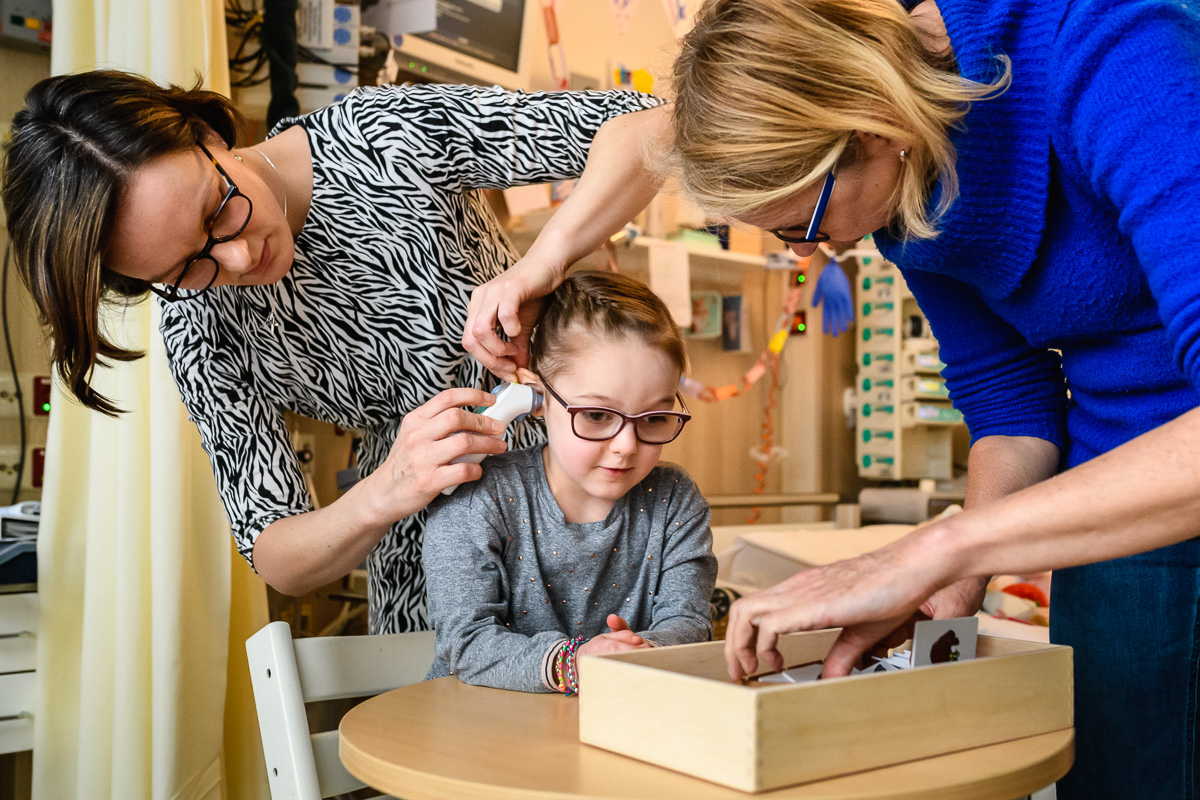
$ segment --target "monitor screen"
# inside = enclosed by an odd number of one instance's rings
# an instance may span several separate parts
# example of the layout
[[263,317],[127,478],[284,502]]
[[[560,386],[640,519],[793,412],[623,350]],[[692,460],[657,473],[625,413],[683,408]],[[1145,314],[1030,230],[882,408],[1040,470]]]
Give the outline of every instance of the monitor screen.
[[508,71],[517,72],[519,61],[525,0],[437,0],[437,27],[435,31],[413,35],[418,38],[437,44]]

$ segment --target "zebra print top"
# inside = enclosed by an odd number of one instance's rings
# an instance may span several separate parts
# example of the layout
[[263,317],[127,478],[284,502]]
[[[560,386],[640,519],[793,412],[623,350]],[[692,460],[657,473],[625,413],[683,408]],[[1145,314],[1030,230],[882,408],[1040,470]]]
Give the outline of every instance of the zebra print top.
[[[660,100],[633,92],[510,93],[496,88],[457,86],[389,86],[360,89],[339,104],[279,124],[271,135],[298,124],[307,132],[313,160],[313,196],[290,272],[275,285],[242,287],[221,286],[190,302],[163,304],[161,330],[172,372],[190,417],[199,429],[239,551],[249,561],[259,533],[276,520],[311,510],[311,502],[283,420],[284,409],[363,432],[358,468],[366,476],[385,460],[404,415],[448,387],[481,385],[485,370],[460,347],[470,292],[512,265],[519,258],[479,190],[579,177],[597,129],[609,118],[658,105]],[[399,520],[368,557],[370,631],[375,634],[427,628],[421,550],[425,513]],[[510,446],[527,447],[545,438],[539,427],[517,426],[509,435]]]

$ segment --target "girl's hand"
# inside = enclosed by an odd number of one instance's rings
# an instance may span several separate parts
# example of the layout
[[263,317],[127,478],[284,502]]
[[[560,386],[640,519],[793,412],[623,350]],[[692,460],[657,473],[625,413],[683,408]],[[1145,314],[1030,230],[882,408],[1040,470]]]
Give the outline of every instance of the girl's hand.
[[424,404],[405,415],[394,443],[384,463],[365,480],[371,481],[376,517],[381,525],[388,525],[423,508],[445,488],[482,477],[481,465],[468,463],[449,464],[457,457],[468,454],[499,454],[507,449],[506,442],[495,437],[503,432],[505,426],[500,422],[467,410],[462,406],[491,406],[496,398],[490,393],[475,389],[458,388],[442,391]]
[[610,629],[609,633],[596,636],[581,645],[577,651],[579,655],[610,653],[651,647],[652,645],[640,636],[632,631],[624,619],[615,613],[607,616],[607,623]]
[[606,622],[611,632],[626,631],[633,633],[631,628],[625,620],[619,614],[607,614]]
[[730,676],[736,681],[755,672],[760,659],[775,671],[783,669],[783,659],[776,646],[780,634],[840,626],[844,628],[825,660],[824,678],[847,675],[863,654],[907,622],[944,581],[925,565],[937,559],[916,559],[914,540],[901,541],[860,557],[804,571],[771,588],[736,601],[731,608],[725,643],[725,658]]
[[[465,349],[488,369],[503,380],[515,382],[515,369],[528,366],[529,334],[540,313],[544,297],[556,289],[565,276],[564,266],[536,257],[531,249],[530,254],[498,277],[478,287],[472,292],[462,343]],[[510,340],[504,342],[497,330],[501,328]]]
[[597,635],[579,647],[577,651],[577,655],[599,654],[620,652],[651,647],[650,643],[646,641],[636,634],[629,631],[621,631]]

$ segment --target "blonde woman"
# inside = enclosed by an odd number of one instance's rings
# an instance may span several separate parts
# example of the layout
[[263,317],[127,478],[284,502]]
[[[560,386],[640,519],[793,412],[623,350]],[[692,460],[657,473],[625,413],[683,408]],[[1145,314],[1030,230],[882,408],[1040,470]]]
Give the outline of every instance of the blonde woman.
[[967,511],[865,557],[812,571],[734,604],[725,647],[731,675],[744,675],[761,660],[780,667],[775,638],[786,631],[846,626],[826,663],[826,675],[843,675],[860,656],[920,613],[943,617],[975,612],[988,574],[1054,569],[1052,639],[1075,647],[1077,756],[1073,770],[1059,785],[1060,799],[1200,797],[1197,757],[1200,683],[1200,277],[1190,264],[1200,212],[1200,6],[1165,0],[929,0],[906,8],[892,0],[712,0],[703,7],[674,67],[674,159],[686,191],[710,212],[772,230],[802,256],[824,239],[854,240],[873,231],[884,254],[899,266],[938,336],[953,399],[972,429]]
[[[811,252],[813,238],[855,239],[874,230],[883,253],[900,267],[939,339],[954,402],[964,413],[972,432],[967,512],[861,559],[806,573],[734,606],[725,650],[732,675],[742,675],[761,658],[776,664],[775,636],[788,630],[847,625],[827,664],[827,675],[842,675],[861,654],[918,611],[941,617],[974,612],[987,574],[1054,569],[1052,637],[1075,648],[1077,761],[1059,788],[1059,798],[1183,798],[1200,793],[1196,769],[1200,604],[1200,366],[1200,276],[1181,268],[1200,215],[1200,16],[1181,2],[926,1],[908,12],[889,0],[718,0],[706,6],[676,65],[675,140],[683,183],[703,205],[789,237],[797,254]],[[819,191],[835,175],[823,222],[810,226]]]

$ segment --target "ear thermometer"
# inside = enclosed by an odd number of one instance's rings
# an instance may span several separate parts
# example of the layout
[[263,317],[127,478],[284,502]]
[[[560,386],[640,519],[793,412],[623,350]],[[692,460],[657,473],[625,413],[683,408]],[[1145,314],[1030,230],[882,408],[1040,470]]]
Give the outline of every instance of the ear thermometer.
[[[498,386],[491,391],[497,396],[494,404],[477,412],[485,416],[500,421],[506,426],[525,415],[541,407],[543,398],[529,386],[518,384],[506,383]],[[458,457],[449,463],[480,463],[487,455],[475,453]],[[452,494],[458,486],[458,483],[441,491],[446,495]],[[502,438],[502,433],[495,438]]]

